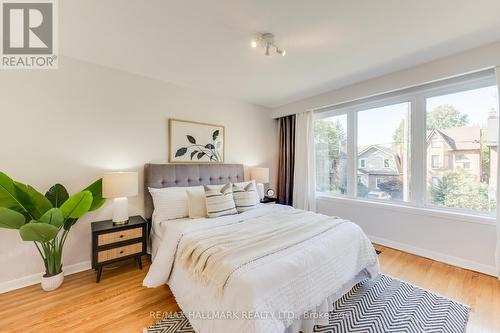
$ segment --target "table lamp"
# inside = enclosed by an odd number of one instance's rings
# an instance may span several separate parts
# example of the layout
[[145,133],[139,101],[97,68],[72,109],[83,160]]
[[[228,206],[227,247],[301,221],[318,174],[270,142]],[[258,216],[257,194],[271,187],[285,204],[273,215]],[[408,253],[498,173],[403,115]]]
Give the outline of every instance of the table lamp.
[[105,173],[103,179],[103,197],[108,198],[114,198],[113,207],[113,225],[120,225],[127,224],[129,219],[128,206],[128,197],[130,197],[138,195],[138,172],[111,172],[109,173]]
[[251,179],[255,180],[257,188],[257,192],[260,198],[263,199],[264,197],[264,185],[265,183],[269,183],[269,168],[262,168],[258,167],[260,168],[253,168],[251,171]]

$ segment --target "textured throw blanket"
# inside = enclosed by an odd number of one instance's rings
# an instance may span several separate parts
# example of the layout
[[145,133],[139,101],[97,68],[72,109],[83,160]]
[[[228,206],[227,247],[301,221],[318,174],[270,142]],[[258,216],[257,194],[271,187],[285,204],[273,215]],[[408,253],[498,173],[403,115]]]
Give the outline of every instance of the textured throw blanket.
[[327,216],[299,210],[293,210],[285,213],[272,214],[234,224],[203,231],[185,234],[179,247],[180,261],[195,280],[216,288],[221,295],[230,275],[241,267],[251,262],[306,241],[327,231],[344,222],[343,220]]

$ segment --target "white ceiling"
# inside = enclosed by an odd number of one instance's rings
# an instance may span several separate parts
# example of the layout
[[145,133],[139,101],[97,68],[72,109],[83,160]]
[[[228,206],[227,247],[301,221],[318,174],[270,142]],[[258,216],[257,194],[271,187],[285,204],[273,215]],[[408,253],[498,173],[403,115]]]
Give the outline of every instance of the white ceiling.
[[[64,55],[167,81],[182,86],[270,107],[278,106],[303,98],[425,62],[500,39],[500,0],[246,0],[159,0],[137,1],[113,0],[65,0],[59,2],[60,20],[60,52]],[[262,50],[251,49],[249,45],[252,35],[257,32],[274,32],[279,45],[287,49],[287,57],[265,57]]]

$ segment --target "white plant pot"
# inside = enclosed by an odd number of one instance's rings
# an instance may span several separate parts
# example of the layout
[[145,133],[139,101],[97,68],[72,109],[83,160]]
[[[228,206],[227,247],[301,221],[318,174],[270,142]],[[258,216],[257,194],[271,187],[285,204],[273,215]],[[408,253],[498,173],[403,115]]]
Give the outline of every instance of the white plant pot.
[[42,277],[41,284],[43,290],[46,291],[51,291],[56,289],[60,287],[60,286],[63,282],[64,278],[64,272],[62,272],[54,276],[48,277]]

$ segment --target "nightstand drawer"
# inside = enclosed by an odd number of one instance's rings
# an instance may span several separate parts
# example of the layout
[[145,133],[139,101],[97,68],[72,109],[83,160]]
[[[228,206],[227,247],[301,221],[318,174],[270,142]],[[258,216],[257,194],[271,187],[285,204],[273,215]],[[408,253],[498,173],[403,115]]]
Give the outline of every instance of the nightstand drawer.
[[99,263],[119,258],[124,257],[138,253],[141,253],[143,248],[143,243],[142,242],[124,246],[98,252],[98,263]]
[[143,227],[137,228],[120,231],[102,234],[98,235],[98,246],[106,245],[137,238],[141,238],[143,235]]

